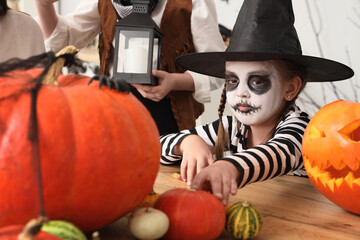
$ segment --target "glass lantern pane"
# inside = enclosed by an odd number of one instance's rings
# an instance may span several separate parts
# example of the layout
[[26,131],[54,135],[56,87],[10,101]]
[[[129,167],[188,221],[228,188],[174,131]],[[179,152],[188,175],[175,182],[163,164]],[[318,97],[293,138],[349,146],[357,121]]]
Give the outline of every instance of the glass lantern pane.
[[149,43],[149,38],[150,32],[144,31],[139,31],[121,30],[119,34],[119,40],[118,63],[117,70],[118,72],[143,74],[148,72],[148,65]]
[[158,60],[159,56],[159,40],[158,38],[154,38],[153,53],[153,62],[152,69],[157,69],[158,71],[159,67],[159,58]]

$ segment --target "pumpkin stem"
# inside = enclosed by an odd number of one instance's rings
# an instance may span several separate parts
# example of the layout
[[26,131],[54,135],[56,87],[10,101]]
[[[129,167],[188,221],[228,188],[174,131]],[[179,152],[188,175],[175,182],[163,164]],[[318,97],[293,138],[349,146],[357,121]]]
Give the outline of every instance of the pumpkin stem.
[[248,201],[245,201],[241,204],[245,207],[248,207],[250,205]]
[[153,187],[152,189],[149,194],[149,195],[153,195],[158,194],[154,191]]
[[57,59],[56,60],[52,65],[47,73],[43,79],[42,83],[45,84],[58,85],[57,80],[58,77],[66,61],[66,58],[60,56],[62,56],[68,54],[76,54],[79,50],[73,46],[71,45],[65,47],[56,54]]
[[36,238],[36,236],[40,231],[43,224],[49,220],[45,217],[41,216],[35,219],[32,219],[27,223],[23,229],[23,231],[19,234],[18,239],[21,240],[35,240]]

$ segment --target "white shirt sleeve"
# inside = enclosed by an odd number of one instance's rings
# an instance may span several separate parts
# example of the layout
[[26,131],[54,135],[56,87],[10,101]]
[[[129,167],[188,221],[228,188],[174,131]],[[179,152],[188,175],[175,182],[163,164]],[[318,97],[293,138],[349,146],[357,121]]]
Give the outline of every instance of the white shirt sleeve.
[[82,0],[79,4],[75,10],[73,14],[65,16],[58,16],[59,20],[56,27],[53,32],[51,36],[47,39],[45,41],[46,50],[58,51],[67,45],[73,45],[79,49],[84,47],[94,39],[100,31],[100,16],[98,10],[98,0]]
[[[191,28],[193,40],[196,52],[220,52],[225,51],[225,45],[221,36],[218,26],[217,14],[215,4],[212,0],[193,0],[193,6],[191,18]],[[189,71],[186,71],[191,74],[194,80],[195,91],[192,96],[199,102],[203,103],[210,102],[210,92],[224,85],[224,80],[219,78],[211,77]]]

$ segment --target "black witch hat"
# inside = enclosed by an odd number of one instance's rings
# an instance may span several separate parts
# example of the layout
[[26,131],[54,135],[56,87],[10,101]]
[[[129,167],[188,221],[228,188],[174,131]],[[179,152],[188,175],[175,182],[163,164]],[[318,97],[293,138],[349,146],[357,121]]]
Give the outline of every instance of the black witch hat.
[[223,78],[225,74],[225,61],[261,61],[275,59],[281,59],[291,61],[305,66],[308,72],[308,81],[313,82],[333,81],[342,80],[352,77],[354,73],[352,69],[341,63],[327,59],[316,57],[302,55],[301,45],[294,24],[294,15],[291,0],[244,0],[244,1],[234,26],[229,45],[225,52],[217,52],[195,53],[184,55],[177,58],[177,63],[186,69],[203,74]]

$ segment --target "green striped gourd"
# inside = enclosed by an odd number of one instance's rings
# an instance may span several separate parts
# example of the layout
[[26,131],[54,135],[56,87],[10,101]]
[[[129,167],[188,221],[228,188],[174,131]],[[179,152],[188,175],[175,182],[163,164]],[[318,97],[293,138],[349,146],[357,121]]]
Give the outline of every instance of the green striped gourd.
[[76,226],[73,224],[69,222],[61,220],[52,220],[42,225],[41,231],[49,233],[58,237],[62,239],[63,240],[85,240],[87,239],[83,232]]
[[262,217],[259,211],[252,205],[246,201],[244,202],[238,202],[232,205],[226,212],[226,225],[225,227],[227,232],[231,234],[235,239],[243,240],[250,239],[254,237],[259,233],[262,226]]

